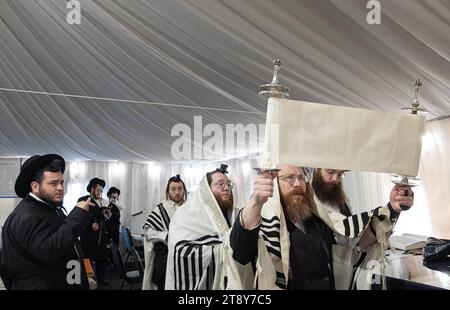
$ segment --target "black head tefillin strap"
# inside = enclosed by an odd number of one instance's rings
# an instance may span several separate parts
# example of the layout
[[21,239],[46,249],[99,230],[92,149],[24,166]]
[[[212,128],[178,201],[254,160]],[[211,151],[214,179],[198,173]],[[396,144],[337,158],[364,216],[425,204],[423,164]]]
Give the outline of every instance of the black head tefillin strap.
[[226,174],[229,172],[227,171],[228,165],[224,164],[221,164],[220,168],[218,168],[213,172],[220,172],[224,174]]

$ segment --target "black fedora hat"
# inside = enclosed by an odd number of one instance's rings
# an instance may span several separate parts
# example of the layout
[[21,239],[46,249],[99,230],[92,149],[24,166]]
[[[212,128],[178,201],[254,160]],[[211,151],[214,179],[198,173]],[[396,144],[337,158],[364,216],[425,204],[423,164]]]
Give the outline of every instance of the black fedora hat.
[[18,197],[23,198],[31,191],[30,183],[31,183],[33,178],[38,171],[43,168],[54,160],[60,160],[62,164],[61,173],[64,173],[65,169],[65,160],[60,155],[54,154],[46,154],[44,155],[35,155],[26,160],[22,165],[20,172],[16,180],[15,185],[15,191]]
[[112,197],[110,196],[114,193],[118,193],[118,195],[120,195],[120,191],[119,189],[115,187],[111,187],[111,189],[110,187],[107,193],[107,197]]
[[92,179],[91,179],[88,184],[86,189],[89,193],[91,191],[92,187],[93,187],[98,184],[104,188],[105,186],[105,181],[102,179],[100,179],[96,177]]

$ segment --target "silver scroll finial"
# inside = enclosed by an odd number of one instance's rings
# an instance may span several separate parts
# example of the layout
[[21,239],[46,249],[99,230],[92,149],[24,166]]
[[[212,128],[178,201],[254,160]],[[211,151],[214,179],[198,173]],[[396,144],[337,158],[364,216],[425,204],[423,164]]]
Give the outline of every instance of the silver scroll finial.
[[422,83],[420,79],[417,79],[415,83],[415,93],[412,104],[412,114],[417,114],[418,108],[419,110],[419,105],[420,105],[418,97],[419,91],[420,86],[422,86]]
[[277,60],[274,60],[274,73],[272,81],[270,84],[265,84],[260,86],[259,89],[259,95],[265,98],[275,97],[278,98],[289,98],[289,88],[285,86],[279,84],[279,71],[281,66],[281,62],[279,59],[275,59]]
[[419,90],[423,83],[422,82],[419,78],[415,82],[415,94],[413,100],[411,104],[411,107],[405,107],[401,109],[404,110],[410,110],[412,114],[418,114],[418,112],[422,112],[424,113],[429,112],[425,109],[420,107],[419,96]]
[[[422,81],[418,78],[415,82],[415,94],[412,102],[410,107],[401,108],[404,110],[410,110],[413,115],[417,115],[419,111],[420,112],[427,112],[426,110],[420,107],[419,98],[419,90],[422,85]],[[416,177],[400,175],[394,174],[392,180],[393,183],[406,187],[411,187],[418,186],[420,179]],[[401,209],[406,210],[410,208],[406,206],[400,205]]]

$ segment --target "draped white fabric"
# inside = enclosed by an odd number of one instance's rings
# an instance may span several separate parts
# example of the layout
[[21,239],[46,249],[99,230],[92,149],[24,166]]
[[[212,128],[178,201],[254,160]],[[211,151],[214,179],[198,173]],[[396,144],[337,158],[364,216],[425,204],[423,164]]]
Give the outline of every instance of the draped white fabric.
[[178,123],[186,123],[192,128],[194,115],[202,115],[205,124],[264,124],[266,102],[256,94],[259,85],[269,82],[272,76],[271,61],[278,56],[283,62],[280,81],[290,87],[292,99],[393,111],[410,104],[415,79],[421,78],[424,82],[421,92],[421,103],[431,112],[430,117],[442,116],[450,112],[450,3],[445,0],[380,0],[382,13],[380,25],[369,25],[366,20],[368,1],[356,0],[309,1],[305,0],[242,1],[238,0],[177,0],[171,1],[81,0],[81,25],[69,25],[66,21],[66,0],[31,1],[27,0],[0,0],[0,87],[146,101],[195,107],[219,108],[232,111],[221,111],[81,99],[0,91],[0,157],[11,157],[53,152],[73,160],[172,161],[170,147],[175,138],[171,136],[171,128]]
[[[211,171],[220,166],[220,162],[195,163],[183,165],[179,164],[142,164],[119,162],[68,162],[66,172],[66,194],[63,202],[69,213],[79,197],[87,195],[86,187],[90,179],[96,176],[105,179],[106,185],[103,195],[106,200],[106,191],[112,186],[120,188],[121,192],[120,200],[126,208],[122,211],[122,224],[132,228],[132,233],[143,233],[142,226],[151,210],[164,198],[166,182],[173,175],[180,174],[185,182],[189,192],[193,192],[201,178],[207,171]],[[427,128],[427,133],[434,133],[425,139],[419,176],[422,178],[421,186],[414,188],[415,194],[415,204],[412,209],[407,212],[403,212],[395,228],[395,234],[406,232],[450,238],[450,232],[448,228],[449,208],[446,201],[450,201],[449,193],[445,190],[450,182],[449,176],[444,167],[448,159],[445,155],[450,151],[446,141],[450,141],[450,120],[433,123],[433,127]],[[385,204],[389,201],[389,194],[393,185],[390,174],[361,172],[351,171],[343,180],[344,188],[350,199],[353,213],[360,213]],[[256,160],[244,159],[228,161],[231,180],[236,184],[234,191],[239,207],[243,207],[250,197],[253,187],[253,180],[254,172],[252,168],[256,164]],[[21,200],[17,199],[0,199],[0,224],[2,224],[15,205]],[[439,164],[435,166],[431,164],[437,160]],[[435,156],[433,150],[440,154]],[[132,217],[140,211],[144,212]]]
[[[352,171],[343,179],[344,188],[350,199],[352,211],[353,214],[371,210],[379,206],[382,206],[389,202],[389,195],[391,190],[394,185],[391,180],[392,175],[384,173],[373,173]],[[429,191],[428,183],[424,183],[422,179],[421,185],[413,189],[415,194],[413,207],[406,212],[402,212],[394,228],[394,234],[399,235],[403,233],[410,233],[431,236],[437,235],[434,227],[435,223],[431,222],[430,218],[433,214],[438,217],[443,213],[435,208],[430,209],[426,201]],[[443,233],[450,237],[450,230],[447,228]]]
[[[450,214],[450,156],[450,119],[437,121],[428,123],[424,138],[419,176],[421,177],[423,186],[416,189],[422,189],[425,193],[424,199],[420,201],[422,212],[417,218],[422,214],[426,216],[429,220],[433,229],[433,235],[442,238],[450,239],[450,228],[449,224]],[[421,218],[420,221],[415,221],[416,225],[420,225],[423,221]],[[414,222],[411,218],[410,223]]]
[[[90,179],[94,177],[102,178],[107,182],[103,194],[105,200],[107,191],[112,185],[122,190],[119,199],[126,207],[122,212],[122,225],[131,227],[133,233],[143,233],[142,227],[150,211],[165,198],[165,192],[168,179],[179,173],[189,192],[193,192],[202,177],[209,171],[212,171],[221,166],[219,162],[209,162],[186,164],[167,164],[155,163],[145,164],[118,162],[68,162],[66,176],[66,194],[63,203],[70,213],[78,198],[87,194],[86,187]],[[254,161],[246,159],[223,162],[229,164],[229,175],[232,181],[237,184],[234,194],[237,202],[240,207],[244,206],[251,194],[253,181],[251,168]]]
[[[120,188],[121,192],[120,201],[126,206],[122,213],[122,224],[132,228],[132,233],[143,233],[142,227],[150,211],[164,198],[166,182],[173,175],[180,174],[190,192],[194,191],[201,178],[206,172],[214,170],[220,166],[220,162],[195,163],[183,165],[179,164],[142,164],[118,162],[72,162],[68,164],[66,179],[66,195],[63,203],[70,212],[78,197],[88,194],[85,189],[90,179],[95,176],[106,179],[106,186],[103,195],[106,199],[106,192],[109,187],[114,186]],[[434,178],[428,179],[424,175],[421,186],[414,188],[415,194],[415,206],[407,212],[403,212],[395,228],[395,234],[406,232],[427,235],[435,235],[448,238],[450,233],[447,223],[449,209],[445,204],[437,203],[438,199],[431,199],[436,191],[442,192],[443,188]],[[386,204],[389,200],[389,194],[393,185],[390,174],[361,172],[351,171],[343,180],[344,188],[350,199],[353,213],[364,212]],[[243,159],[237,159],[222,163],[229,164],[229,176],[236,185],[233,191],[237,200],[238,207],[243,207],[249,199],[253,189],[253,180],[254,172],[252,168],[257,160]],[[444,201],[449,195],[441,193]],[[131,216],[141,211],[139,215]]]

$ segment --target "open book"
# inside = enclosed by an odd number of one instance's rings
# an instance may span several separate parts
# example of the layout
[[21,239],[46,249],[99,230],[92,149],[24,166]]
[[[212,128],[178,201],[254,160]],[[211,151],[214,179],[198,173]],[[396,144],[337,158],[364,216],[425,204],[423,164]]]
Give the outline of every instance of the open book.
[[391,247],[406,251],[407,250],[420,249],[425,247],[428,237],[426,236],[404,233],[404,234],[397,236],[392,236],[389,238],[391,246]]

